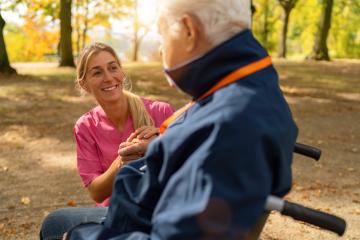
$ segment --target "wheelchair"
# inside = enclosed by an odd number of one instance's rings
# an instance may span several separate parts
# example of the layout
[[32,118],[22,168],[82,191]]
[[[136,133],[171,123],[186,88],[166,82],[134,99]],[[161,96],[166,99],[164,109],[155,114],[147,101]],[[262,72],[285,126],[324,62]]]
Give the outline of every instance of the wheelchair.
[[[250,232],[246,240],[259,240],[260,235],[266,223],[266,221],[271,211],[275,211],[280,213],[282,215],[291,217],[296,220],[304,222],[332,232],[337,234],[341,237],[344,233],[346,228],[346,222],[343,218],[324,212],[317,210],[292,202],[285,200],[276,196],[271,195],[267,197],[265,207],[265,211],[259,218],[257,222]],[[294,152],[313,159],[317,161],[320,159],[321,154],[321,150],[314,147],[299,143],[296,143],[294,147]]]

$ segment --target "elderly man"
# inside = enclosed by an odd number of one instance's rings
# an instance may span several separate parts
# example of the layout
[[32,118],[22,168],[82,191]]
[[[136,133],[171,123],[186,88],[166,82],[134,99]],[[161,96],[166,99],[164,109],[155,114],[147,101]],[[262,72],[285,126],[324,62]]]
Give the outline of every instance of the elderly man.
[[[159,5],[158,29],[162,38],[161,51],[166,76],[170,83],[191,96],[194,101],[177,112],[172,118],[165,121],[162,127],[163,134],[150,145],[146,154],[143,158],[123,167],[119,172],[115,180],[109,211],[103,224],[84,224],[69,230],[68,239],[244,239],[263,211],[266,198],[269,194],[283,196],[289,191],[291,184],[291,168],[292,153],[297,134],[297,129],[288,106],[278,86],[278,76],[267,53],[256,40],[249,29],[251,17],[249,0],[163,0]],[[129,154],[137,148],[123,149],[122,154]]]

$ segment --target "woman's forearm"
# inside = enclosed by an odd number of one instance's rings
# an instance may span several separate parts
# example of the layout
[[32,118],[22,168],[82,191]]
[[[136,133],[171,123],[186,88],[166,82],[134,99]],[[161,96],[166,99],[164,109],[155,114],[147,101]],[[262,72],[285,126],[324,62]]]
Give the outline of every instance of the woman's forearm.
[[111,195],[112,191],[112,187],[115,175],[122,165],[122,161],[120,157],[117,157],[106,171],[101,175],[100,175],[93,180],[87,188],[89,192],[92,199],[97,202],[100,203],[102,202]]

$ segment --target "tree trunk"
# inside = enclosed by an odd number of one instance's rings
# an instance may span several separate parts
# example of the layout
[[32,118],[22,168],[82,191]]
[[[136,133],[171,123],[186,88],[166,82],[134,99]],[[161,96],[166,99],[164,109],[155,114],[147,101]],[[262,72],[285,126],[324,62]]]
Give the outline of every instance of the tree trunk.
[[132,58],[131,60],[135,62],[138,60],[138,56],[139,46],[140,43],[138,35],[139,27],[139,21],[137,7],[138,9],[138,4],[137,0],[135,0],[134,5],[134,19],[133,26],[134,30],[133,35],[133,45]]
[[[132,57],[132,61],[136,62],[137,60],[138,62],[138,56],[139,46],[139,42],[137,38],[136,37],[133,41],[133,48]],[[135,34],[137,35],[136,32]]]
[[255,13],[256,11],[256,9],[255,5],[254,5],[252,0],[251,1],[251,10],[252,18]]
[[327,39],[328,35],[331,25],[331,19],[333,4],[333,0],[324,0],[324,2],[322,14],[318,30],[316,37],[314,46],[313,51],[310,57],[311,59],[318,60],[323,60],[330,61],[330,58],[328,52],[327,43]]
[[268,21],[269,13],[269,1],[267,0],[265,0],[264,3],[263,24],[263,28],[262,39],[263,44],[266,49],[268,49],[268,41],[269,25]]
[[60,66],[64,66],[75,67],[72,49],[72,41],[71,37],[72,33],[71,20],[71,10],[72,0],[61,0],[60,3]]
[[82,50],[86,45],[86,39],[88,28],[88,22],[89,6],[89,0],[86,0],[85,3],[85,9],[84,22],[84,26],[82,34],[82,48],[81,46]]
[[290,19],[290,14],[292,10],[295,6],[298,0],[278,0],[278,1],[283,9],[283,13],[282,18],[283,25],[280,37],[279,48],[278,57],[282,58],[286,58],[287,50],[286,41],[287,43],[287,36],[288,26]]
[[282,17],[283,24],[280,37],[279,48],[278,57],[281,58],[286,58],[287,48],[286,44],[287,40],[288,22],[289,24],[290,11],[289,11],[285,9],[284,10]]
[[80,19],[79,14],[80,0],[76,0],[75,11],[75,16],[76,16],[75,20],[75,24],[76,40],[76,48],[77,56],[79,56],[81,51],[80,42],[80,36],[81,38],[80,29]]
[[1,10],[0,13],[0,73],[11,74],[16,74],[16,70],[10,66],[10,65],[6,48],[5,40],[4,39],[3,30],[5,26],[6,23],[1,14]]

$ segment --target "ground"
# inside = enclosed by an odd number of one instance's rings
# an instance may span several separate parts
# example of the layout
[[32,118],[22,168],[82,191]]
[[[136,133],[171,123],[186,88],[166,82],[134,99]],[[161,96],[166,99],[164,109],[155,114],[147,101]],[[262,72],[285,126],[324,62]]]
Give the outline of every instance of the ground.
[[[74,141],[72,135],[73,124],[79,116],[92,107],[94,103],[90,96],[81,96],[74,87],[74,69],[58,68],[53,64],[15,64],[20,75],[16,77],[0,76],[0,239],[37,239],[41,221],[49,212],[60,207],[73,206],[93,206],[87,193],[82,187],[81,182],[76,170]],[[360,69],[360,61],[349,61],[317,62],[304,62],[276,61],[276,66],[279,71],[281,86],[291,107],[295,119],[299,128],[299,142],[312,145],[321,149],[323,153],[319,162],[299,156],[295,157],[293,167],[294,184],[291,192],[286,198],[304,205],[336,214],[346,219],[348,227],[343,239],[360,239]],[[169,88],[162,75],[160,64],[127,64],[126,69],[132,82],[132,90],[141,95],[170,102],[177,109],[188,101],[185,96]],[[261,239],[337,239],[336,235],[273,213],[269,219],[262,235]]]

